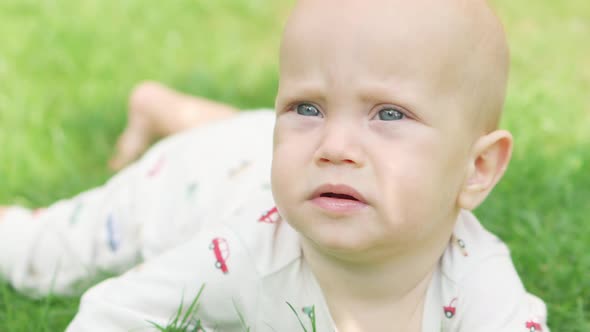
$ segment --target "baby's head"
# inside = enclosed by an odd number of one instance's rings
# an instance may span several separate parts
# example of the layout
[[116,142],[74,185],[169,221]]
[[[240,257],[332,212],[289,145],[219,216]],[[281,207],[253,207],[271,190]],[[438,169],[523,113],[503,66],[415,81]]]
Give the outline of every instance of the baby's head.
[[497,128],[504,100],[508,67],[508,50],[501,25],[483,0],[362,0],[300,0],[287,23],[281,49],[279,90],[276,102],[277,119],[274,137],[274,155],[272,172],[273,192],[280,213],[312,244],[332,252],[340,252],[355,257],[354,253],[368,254],[377,259],[392,252],[440,250],[447,242],[460,209],[473,209],[483,201],[503,174],[510,157],[512,142],[510,134]]

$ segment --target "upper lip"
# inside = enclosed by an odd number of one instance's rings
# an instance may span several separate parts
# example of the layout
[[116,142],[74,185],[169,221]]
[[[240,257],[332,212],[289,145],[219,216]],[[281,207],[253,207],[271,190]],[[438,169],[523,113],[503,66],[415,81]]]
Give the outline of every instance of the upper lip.
[[347,185],[341,184],[325,184],[320,186],[312,193],[311,198],[312,199],[319,197],[323,195],[328,194],[344,195],[352,197],[354,199],[366,204],[366,199],[358,191],[351,187]]

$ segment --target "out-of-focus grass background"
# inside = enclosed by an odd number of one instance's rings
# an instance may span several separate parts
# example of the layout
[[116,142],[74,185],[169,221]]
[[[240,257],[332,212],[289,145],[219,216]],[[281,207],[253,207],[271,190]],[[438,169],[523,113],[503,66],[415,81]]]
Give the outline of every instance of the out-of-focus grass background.
[[[0,203],[18,203],[29,206],[40,206],[102,183],[110,176],[105,164],[126,117],[126,98],[135,83],[148,78],[164,82],[183,91],[205,96],[244,107],[272,106],[277,80],[277,50],[282,24],[292,1],[230,0],[177,0],[164,2],[149,0],[102,1],[42,0],[1,0],[0,5]],[[510,245],[517,268],[527,288],[544,299],[548,305],[551,325],[555,331],[590,331],[590,139],[590,0],[494,0],[493,4],[506,25],[512,48],[513,64],[510,88],[503,126],[515,134],[516,148],[510,170],[495,192],[477,212],[484,224]],[[8,285],[0,283],[0,331],[61,331],[76,311],[77,299],[50,298],[31,300],[16,294]]]

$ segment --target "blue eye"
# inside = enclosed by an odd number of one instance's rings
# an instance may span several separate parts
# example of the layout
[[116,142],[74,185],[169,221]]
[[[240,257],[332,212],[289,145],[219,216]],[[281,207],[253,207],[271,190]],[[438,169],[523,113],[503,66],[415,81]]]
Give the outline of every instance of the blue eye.
[[296,106],[296,110],[299,115],[308,116],[321,116],[321,114],[319,110],[314,106],[310,104],[304,104],[299,104]]
[[384,109],[379,111],[378,116],[379,114],[379,119],[385,121],[394,121],[403,119],[405,117],[404,113],[392,108],[386,108]]

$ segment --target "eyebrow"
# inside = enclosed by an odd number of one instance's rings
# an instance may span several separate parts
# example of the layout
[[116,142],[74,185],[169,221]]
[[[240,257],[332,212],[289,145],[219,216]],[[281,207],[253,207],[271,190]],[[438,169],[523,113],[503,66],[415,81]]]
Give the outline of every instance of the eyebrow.
[[279,87],[279,92],[277,96],[280,96],[282,100],[288,103],[295,101],[317,101],[325,103],[326,99],[325,95],[321,92],[324,88],[321,84],[311,83],[297,83],[288,85],[284,87]]
[[364,102],[371,103],[379,102],[388,103],[401,107],[412,115],[418,119],[424,120],[420,113],[420,110],[412,100],[411,96],[399,94],[402,89],[397,89],[379,84],[367,84],[362,88],[360,89],[358,95]]

